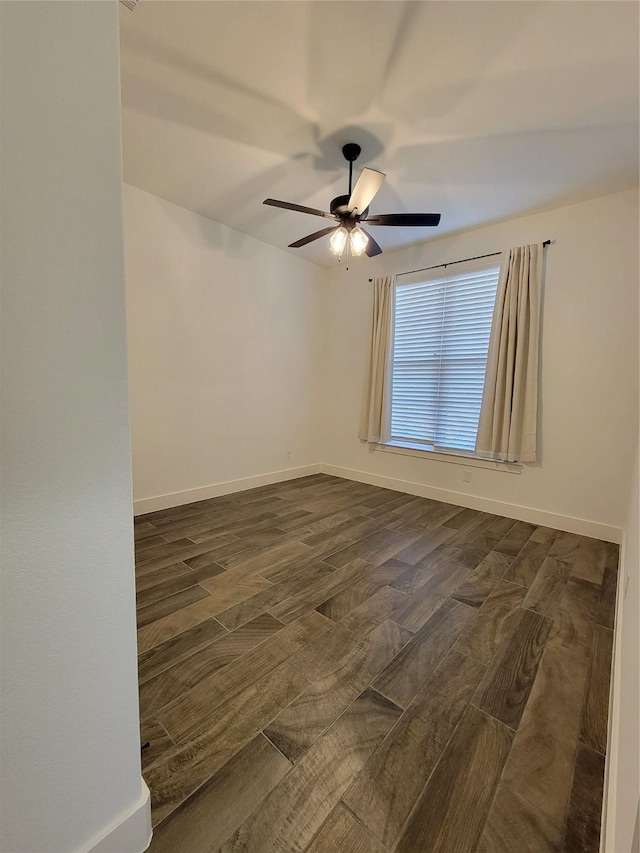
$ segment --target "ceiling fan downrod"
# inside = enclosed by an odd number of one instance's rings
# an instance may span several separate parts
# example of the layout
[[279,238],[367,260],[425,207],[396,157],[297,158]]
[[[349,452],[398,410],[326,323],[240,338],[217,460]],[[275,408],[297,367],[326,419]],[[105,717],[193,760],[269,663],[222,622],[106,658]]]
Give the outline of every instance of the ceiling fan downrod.
[[347,143],[342,148],[343,155],[349,163],[349,186],[348,195],[350,196],[352,192],[352,179],[353,163],[360,156],[361,150],[361,146],[356,143]]

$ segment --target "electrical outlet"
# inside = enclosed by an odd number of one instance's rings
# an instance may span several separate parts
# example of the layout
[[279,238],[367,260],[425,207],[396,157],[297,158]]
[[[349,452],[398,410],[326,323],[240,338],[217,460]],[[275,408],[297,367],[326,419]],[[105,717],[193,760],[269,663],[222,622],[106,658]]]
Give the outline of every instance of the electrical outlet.
[[463,473],[463,482],[468,483],[472,482],[471,481],[471,471],[469,470],[464,470]]
[[286,450],[285,452],[285,456],[286,460],[291,460],[292,458],[292,451],[290,450]]

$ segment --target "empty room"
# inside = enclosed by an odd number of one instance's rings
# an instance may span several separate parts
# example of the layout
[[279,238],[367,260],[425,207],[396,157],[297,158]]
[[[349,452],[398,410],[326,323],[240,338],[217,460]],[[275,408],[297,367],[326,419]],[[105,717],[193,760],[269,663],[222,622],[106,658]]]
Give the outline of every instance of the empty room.
[[0,850],[11,853],[638,853],[640,785],[639,372],[639,3],[459,0],[2,0],[2,693]]

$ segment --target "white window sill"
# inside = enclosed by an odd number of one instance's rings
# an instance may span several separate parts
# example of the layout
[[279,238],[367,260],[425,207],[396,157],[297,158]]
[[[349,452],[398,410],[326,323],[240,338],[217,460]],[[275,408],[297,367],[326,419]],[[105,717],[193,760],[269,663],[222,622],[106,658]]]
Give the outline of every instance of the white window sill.
[[522,463],[508,463],[482,459],[463,452],[452,451],[445,453],[433,450],[430,447],[390,441],[389,442],[369,445],[373,450],[426,459],[437,461],[493,470],[513,474],[522,474]]

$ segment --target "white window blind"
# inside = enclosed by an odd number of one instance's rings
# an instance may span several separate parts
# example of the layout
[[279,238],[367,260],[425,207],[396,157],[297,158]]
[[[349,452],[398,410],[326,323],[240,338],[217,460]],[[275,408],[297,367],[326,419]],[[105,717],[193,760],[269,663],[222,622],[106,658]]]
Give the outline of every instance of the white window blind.
[[423,444],[441,450],[474,451],[483,390],[490,332],[499,272],[499,256],[456,265],[398,279],[396,286],[392,386],[391,439],[400,443]]

